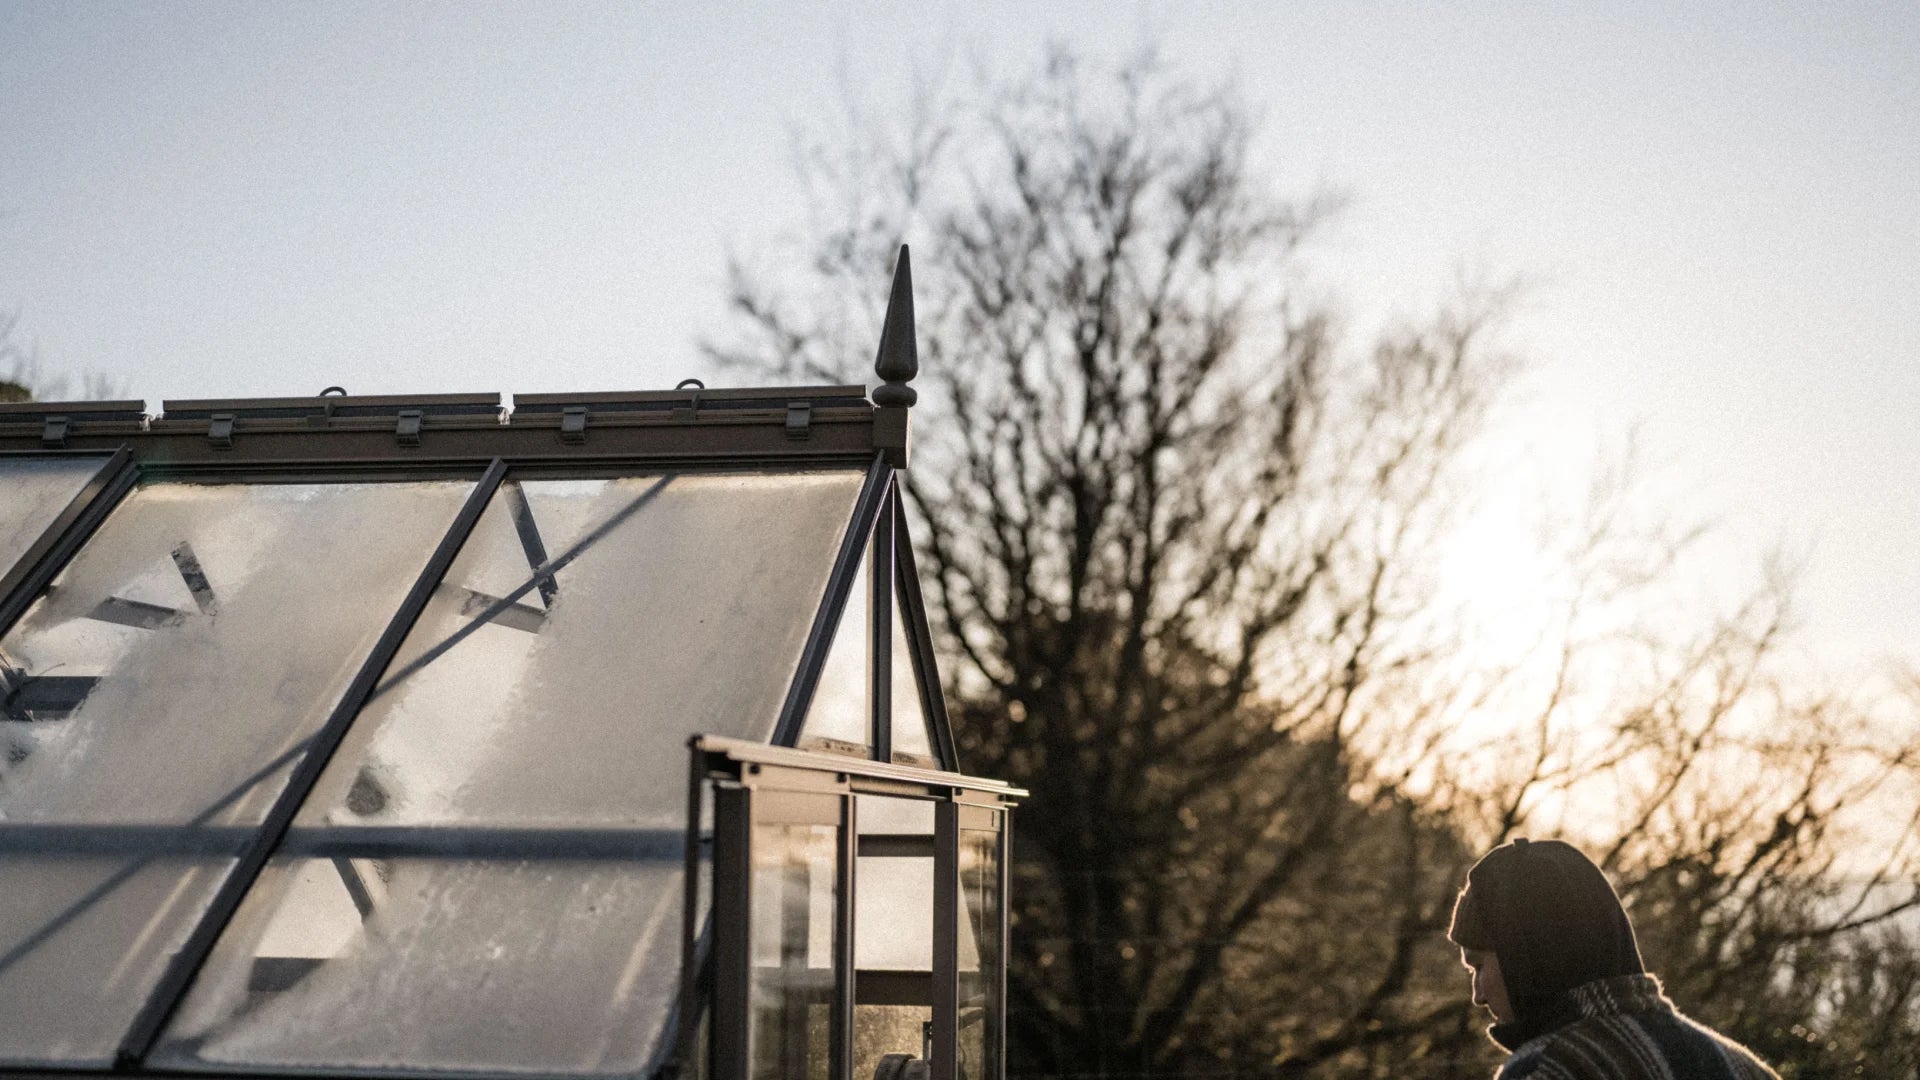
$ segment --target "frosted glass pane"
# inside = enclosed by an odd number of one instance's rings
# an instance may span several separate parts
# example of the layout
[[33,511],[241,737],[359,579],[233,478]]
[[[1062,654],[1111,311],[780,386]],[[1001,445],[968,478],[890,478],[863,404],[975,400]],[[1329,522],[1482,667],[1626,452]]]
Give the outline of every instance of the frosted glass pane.
[[[446,830],[684,828],[688,735],[699,732],[768,739],[863,477],[852,472],[774,475],[707,475],[506,483],[493,501],[298,817],[291,841],[323,829],[333,850],[353,852],[355,829]],[[210,958],[156,1060],[197,1066],[633,1073],[647,1061],[678,988],[681,862],[400,858],[282,859],[274,883],[256,888]]]
[[131,494],[0,643],[6,692],[0,728],[0,821],[236,823],[257,821],[282,783],[291,754],[324,720],[446,530],[471,485],[463,481],[401,484],[147,485]]
[[[170,953],[199,917],[228,859],[163,858],[161,851],[111,858],[83,845],[57,854],[40,841],[49,825],[91,825],[91,842],[128,852],[130,835],[200,844],[212,837],[233,849],[261,819],[308,739],[324,720],[449,524],[470,483],[413,484],[204,485],[152,484],[133,492],[0,645],[0,877],[0,936],[15,937],[0,961],[0,1002],[34,1001],[33,1021],[0,1020],[0,1058],[54,1061],[69,1053],[104,1054],[123,1034]],[[40,1009],[42,1004],[71,998],[89,1007]],[[16,856],[38,842],[50,858]]]
[[916,800],[865,795],[857,797],[857,831],[859,835],[918,835],[931,837],[935,830],[935,803],[927,800]]
[[0,1059],[11,1065],[109,1065],[130,1021],[157,982],[169,957],[181,947],[199,913],[231,866],[231,859],[49,857],[7,852],[0,866],[0,1018]]
[[855,963],[859,970],[931,971],[933,943],[933,902],[934,862],[932,858],[860,856],[856,859],[855,916]]
[[924,857],[916,854],[858,855],[856,859],[855,916],[855,964],[859,970],[932,971],[933,837],[935,830],[935,802],[864,795],[856,797],[857,836],[925,837]]
[[[680,827],[684,816],[687,738],[696,732],[769,739],[863,477],[852,472],[772,475],[693,475],[509,484],[497,495],[299,819],[309,825],[472,823]],[[534,588],[532,564],[570,560]]]
[[639,1071],[652,1052],[675,994],[683,872],[678,862],[636,864],[566,860],[318,859],[275,859],[246,900],[150,1061],[163,1066],[337,1068],[420,1071],[629,1073]]
[[896,581],[891,656],[891,746],[893,761],[933,768],[937,764],[929,722],[924,709],[912,661],[911,649],[906,631],[905,608],[900,602]]
[[4,575],[65,508],[99,469],[105,459],[94,457],[62,457],[54,458],[0,459],[0,575]]
[[869,562],[862,560],[834,637],[801,733],[801,748],[869,757],[868,643],[870,619]]

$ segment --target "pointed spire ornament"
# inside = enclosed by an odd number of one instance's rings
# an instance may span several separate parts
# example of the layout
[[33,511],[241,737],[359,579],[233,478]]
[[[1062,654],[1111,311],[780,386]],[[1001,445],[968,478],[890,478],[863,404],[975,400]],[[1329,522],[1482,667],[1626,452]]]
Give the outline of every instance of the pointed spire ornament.
[[884,321],[874,368],[884,383],[873,391],[871,397],[875,405],[885,407],[910,407],[917,401],[917,392],[906,384],[918,374],[909,248],[902,243],[897,259],[890,297]]

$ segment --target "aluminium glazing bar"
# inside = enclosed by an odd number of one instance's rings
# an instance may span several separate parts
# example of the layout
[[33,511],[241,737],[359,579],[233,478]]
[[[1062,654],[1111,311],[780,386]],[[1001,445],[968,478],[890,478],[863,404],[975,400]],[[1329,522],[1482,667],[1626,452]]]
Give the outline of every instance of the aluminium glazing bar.
[[870,709],[869,743],[874,761],[892,761],[891,737],[892,733],[892,602],[895,568],[893,528],[897,491],[890,491],[876,520],[871,543],[870,567],[868,697]]
[[295,814],[304,802],[348,730],[474,528],[507,473],[506,462],[496,457],[480,478],[448,530],[327,720],[317,731],[267,815],[254,843],[225,879],[199,923],[171,961],[119,1047],[118,1068],[134,1067],[146,1056],[243,899],[291,826]]
[[875,455],[834,562],[826,586],[777,721],[772,742],[776,746],[790,747],[796,745],[835,635],[873,529],[893,481],[893,470],[880,455]]
[[[685,832],[679,829],[633,828],[451,826],[436,824],[428,826],[350,826],[289,829],[276,854],[300,857],[513,859],[518,860],[614,860],[644,863],[680,863],[687,856]],[[692,853],[696,861],[701,856],[698,847]]]
[[114,452],[11,568],[0,577],[0,636],[10,629],[137,481],[139,473],[130,450],[124,445]]
[[707,1075],[712,1080],[747,1080],[750,1072],[751,978],[750,891],[752,883],[753,789],[743,787],[715,789],[715,842],[712,938],[712,1020],[708,1041],[709,1063]]
[[857,798],[848,793],[841,796],[841,816],[836,857],[836,896],[833,967],[834,996],[830,1010],[829,1080],[853,1080],[853,1058],[856,975],[855,962],[856,925],[855,921],[857,852]]
[[933,991],[932,995],[933,1037],[929,1080],[957,1080],[959,986],[958,941],[962,898],[960,894],[959,870],[960,808],[956,802],[944,801],[935,804],[935,848],[933,894]]
[[699,970],[696,961],[696,951],[701,941],[711,939],[700,928],[698,918],[700,892],[699,867],[694,851],[701,837],[703,804],[707,780],[706,755],[690,748],[685,833],[686,858],[684,863],[680,977],[680,992],[676,1005],[677,1030],[674,1034],[674,1058],[681,1070],[690,1066],[700,1015],[704,1011],[704,998],[698,985]]
[[997,1065],[997,1075],[1004,1077],[1007,1059],[1006,1053],[1008,978],[1012,921],[1009,909],[1011,895],[1012,827],[1012,813],[1005,812],[995,815],[998,824],[997,851],[998,856],[995,907],[997,923],[997,951],[994,980],[991,991],[994,995],[988,1016],[991,1026],[986,1034],[990,1042],[988,1049]]

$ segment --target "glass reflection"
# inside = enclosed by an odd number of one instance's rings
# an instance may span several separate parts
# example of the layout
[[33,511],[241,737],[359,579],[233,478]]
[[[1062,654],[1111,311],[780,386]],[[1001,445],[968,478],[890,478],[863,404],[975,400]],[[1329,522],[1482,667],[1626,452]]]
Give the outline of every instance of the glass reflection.
[[801,1077],[825,1079],[829,1069],[829,1028],[834,982],[833,966],[838,828],[826,825],[755,825],[750,905],[751,947],[749,1074],[754,1080],[790,1080]]
[[958,913],[961,956],[959,965],[958,1072],[959,1080],[985,1080],[999,1075],[999,1042],[993,1019],[999,1014],[1000,905],[1001,901],[1000,836],[997,832],[961,830],[959,845],[959,866],[961,901]]

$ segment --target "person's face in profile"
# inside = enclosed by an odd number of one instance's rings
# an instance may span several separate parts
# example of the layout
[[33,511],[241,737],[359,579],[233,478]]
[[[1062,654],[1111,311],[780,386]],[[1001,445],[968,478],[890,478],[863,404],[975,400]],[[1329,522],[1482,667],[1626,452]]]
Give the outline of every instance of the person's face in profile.
[[1475,949],[1462,949],[1462,961],[1471,973],[1473,1004],[1489,1009],[1496,1023],[1510,1022],[1514,1017],[1496,954],[1490,951]]

